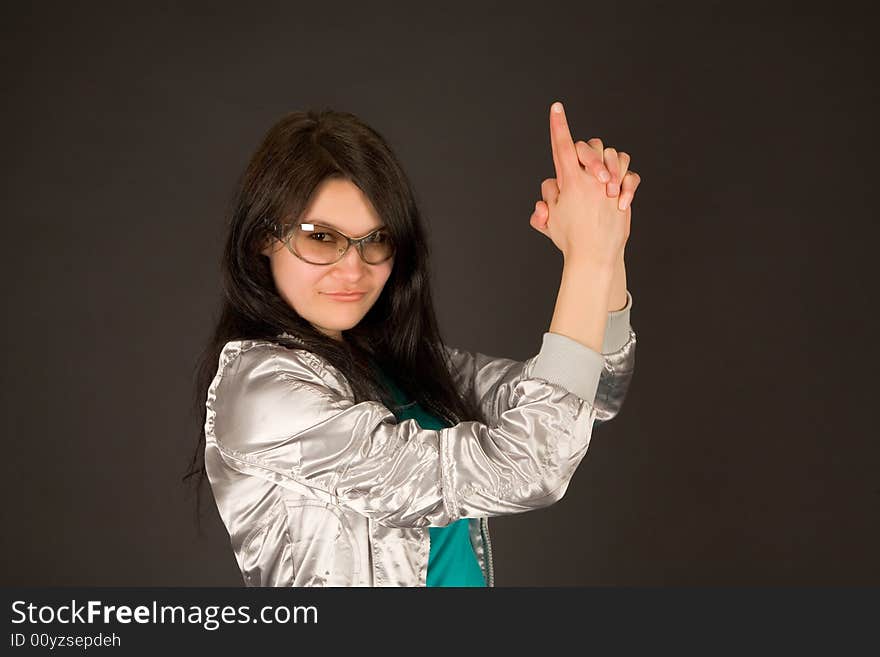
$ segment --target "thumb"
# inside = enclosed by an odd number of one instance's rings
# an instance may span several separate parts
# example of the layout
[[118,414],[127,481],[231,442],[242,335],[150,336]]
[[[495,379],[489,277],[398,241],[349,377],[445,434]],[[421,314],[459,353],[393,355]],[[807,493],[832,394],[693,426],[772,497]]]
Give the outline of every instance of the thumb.
[[530,225],[536,230],[549,237],[547,226],[549,218],[549,208],[546,202],[542,201],[536,201],[535,208],[530,218]]

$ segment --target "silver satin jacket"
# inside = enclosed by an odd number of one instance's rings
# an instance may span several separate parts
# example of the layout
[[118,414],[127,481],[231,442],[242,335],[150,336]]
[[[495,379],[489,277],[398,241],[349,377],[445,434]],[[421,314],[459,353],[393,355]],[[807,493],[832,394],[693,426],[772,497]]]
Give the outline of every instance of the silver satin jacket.
[[621,408],[634,368],[636,336],[628,321],[633,300],[629,291],[625,308],[609,314],[602,354],[558,333],[544,333],[540,352],[525,361],[490,357],[481,353],[445,347],[458,387],[481,406],[490,424],[466,421],[445,429],[424,429],[413,419],[397,422],[393,413],[378,401],[354,402],[350,386],[335,367],[305,349],[290,349],[260,340],[231,341],[225,345],[207,399],[205,466],[219,513],[225,525],[246,586],[425,586],[430,545],[429,526],[444,526],[460,518],[469,518],[471,541],[488,585],[495,586],[487,517],[520,513],[548,506],[561,499],[589,444],[594,424],[614,417]]

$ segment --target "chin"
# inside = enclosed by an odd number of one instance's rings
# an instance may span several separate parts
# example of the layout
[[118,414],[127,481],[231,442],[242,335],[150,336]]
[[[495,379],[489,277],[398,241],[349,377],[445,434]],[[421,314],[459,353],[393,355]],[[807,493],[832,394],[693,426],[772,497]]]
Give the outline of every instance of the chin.
[[339,322],[337,317],[337,322],[321,322],[320,319],[308,320],[314,325],[318,325],[330,331],[346,331],[350,330],[359,324],[363,317],[359,316],[356,318],[351,318],[347,321],[343,322]]

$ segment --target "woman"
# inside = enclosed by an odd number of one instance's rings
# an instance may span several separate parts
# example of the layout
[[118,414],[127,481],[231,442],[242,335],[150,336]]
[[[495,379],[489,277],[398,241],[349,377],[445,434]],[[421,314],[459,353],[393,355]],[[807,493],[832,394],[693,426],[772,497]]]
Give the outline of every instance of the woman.
[[551,114],[551,139],[558,178],[545,180],[530,223],[564,252],[565,265],[553,320],[538,354],[523,362],[447,347],[441,339],[430,290],[429,257],[423,224],[407,176],[382,136],[351,114],[331,111],[288,114],[269,130],[242,178],[223,255],[224,301],[214,335],[203,356],[197,394],[202,422],[192,473],[208,478],[246,586],[493,586],[494,580],[487,517],[544,508],[561,498],[588,445],[594,423],[614,417],[623,401],[634,365],[635,335],[628,322],[632,300],[621,268],[637,174],[627,171],[630,156],[603,148],[599,139],[573,144],[561,108]]

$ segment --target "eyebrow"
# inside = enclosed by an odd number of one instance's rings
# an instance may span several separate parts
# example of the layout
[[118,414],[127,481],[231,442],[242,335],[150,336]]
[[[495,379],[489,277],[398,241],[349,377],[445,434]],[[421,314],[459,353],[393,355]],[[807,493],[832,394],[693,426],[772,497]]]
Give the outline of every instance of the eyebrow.
[[[345,232],[327,220],[318,217],[314,217],[304,220],[302,220],[298,223],[305,224],[319,224],[331,228],[340,232],[341,234]],[[364,236],[383,228],[386,228],[386,224],[382,224],[371,229],[364,234]]]

